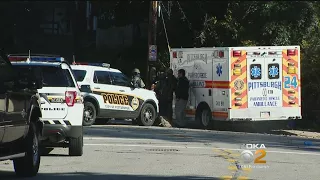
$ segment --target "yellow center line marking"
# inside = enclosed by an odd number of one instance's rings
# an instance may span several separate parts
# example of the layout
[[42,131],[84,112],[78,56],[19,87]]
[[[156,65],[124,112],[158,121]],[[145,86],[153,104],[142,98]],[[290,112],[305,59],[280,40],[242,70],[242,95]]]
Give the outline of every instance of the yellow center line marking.
[[232,176],[222,176],[221,179],[226,180],[231,180],[232,178]]
[[235,166],[229,166],[228,169],[234,171],[236,171],[238,168]]

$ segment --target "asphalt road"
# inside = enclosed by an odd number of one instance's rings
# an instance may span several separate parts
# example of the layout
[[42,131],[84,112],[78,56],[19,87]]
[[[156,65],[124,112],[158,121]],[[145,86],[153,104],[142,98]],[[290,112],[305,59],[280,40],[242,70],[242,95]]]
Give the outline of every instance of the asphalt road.
[[[313,146],[304,147],[305,139],[294,137],[290,137],[274,135],[244,133],[238,132],[216,131],[153,127],[143,127],[127,125],[96,125],[85,129],[84,148],[84,155],[81,157],[71,157],[67,156],[67,149],[55,149],[47,156],[42,156],[40,170],[38,176],[30,179],[49,180],[77,180],[92,179],[96,180],[117,179],[147,179],[230,179],[235,176],[239,179],[298,180],[312,180],[319,179],[320,145],[320,140],[313,140]],[[238,169],[235,165],[234,161],[240,160],[240,153],[244,150],[239,148],[245,143],[254,143],[263,144],[267,147],[265,159],[267,163],[262,165],[269,168],[248,168]],[[0,179],[17,179],[13,171],[13,164],[9,161],[2,161],[0,164]],[[239,165],[243,165],[242,160]]]

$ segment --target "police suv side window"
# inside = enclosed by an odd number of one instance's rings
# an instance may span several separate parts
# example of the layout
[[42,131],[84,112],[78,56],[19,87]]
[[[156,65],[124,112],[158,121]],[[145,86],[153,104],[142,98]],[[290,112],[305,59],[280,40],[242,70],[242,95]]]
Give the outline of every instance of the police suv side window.
[[77,81],[81,82],[82,81],[83,81],[86,75],[87,71],[85,70],[73,70],[74,75]]
[[112,82],[113,85],[122,86],[129,86],[129,80],[123,73],[119,72],[110,72],[111,76],[113,80],[113,84]]
[[279,71],[279,64],[277,63],[270,63],[272,64],[268,64],[268,78],[271,79],[279,79],[280,74]]
[[94,78],[93,76],[94,80],[93,78],[94,83],[101,84],[111,84],[111,79],[109,73],[110,72],[104,71],[95,71],[94,74]]

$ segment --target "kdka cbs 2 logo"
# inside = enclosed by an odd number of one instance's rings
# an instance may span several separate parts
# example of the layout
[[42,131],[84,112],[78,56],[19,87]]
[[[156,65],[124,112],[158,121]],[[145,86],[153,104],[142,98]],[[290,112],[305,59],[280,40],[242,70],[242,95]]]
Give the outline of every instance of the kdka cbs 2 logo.
[[240,168],[269,168],[269,167],[266,160],[267,150],[266,146],[263,144],[243,144],[242,146],[241,144],[241,149],[243,149],[240,155],[240,159],[242,163],[240,166],[242,167]]

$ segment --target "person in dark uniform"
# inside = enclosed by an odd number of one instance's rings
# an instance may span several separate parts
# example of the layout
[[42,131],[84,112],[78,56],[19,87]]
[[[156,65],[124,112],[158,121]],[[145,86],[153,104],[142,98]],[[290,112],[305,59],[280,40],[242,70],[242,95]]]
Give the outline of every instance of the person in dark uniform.
[[173,93],[175,90],[175,86],[176,88],[177,81],[173,74],[173,72],[170,68],[166,73],[161,73],[158,83],[157,83],[155,91],[156,91],[159,101],[159,115],[166,119],[167,120],[171,123],[172,123],[172,118],[173,112],[172,105],[173,97]]
[[175,114],[176,118],[175,123],[174,121],[175,126],[182,127],[186,127],[185,110],[188,101],[189,95],[189,80],[186,78],[184,69],[179,69],[178,72],[178,81],[177,86],[175,92],[176,97],[175,108]]
[[144,82],[143,81],[140,76],[140,70],[136,68],[132,71],[132,82],[134,87],[137,88],[144,88],[145,86]]

